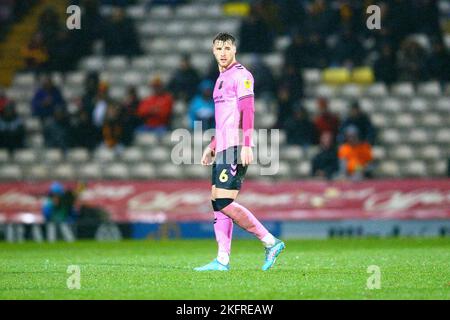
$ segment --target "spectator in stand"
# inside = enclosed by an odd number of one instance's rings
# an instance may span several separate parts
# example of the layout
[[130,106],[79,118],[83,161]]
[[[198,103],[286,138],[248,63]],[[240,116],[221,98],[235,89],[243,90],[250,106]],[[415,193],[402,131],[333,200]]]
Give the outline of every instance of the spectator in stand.
[[84,109],[88,114],[92,114],[93,111],[95,107],[100,82],[98,73],[94,72],[90,72],[87,76],[85,83],[84,90],[84,94],[82,98],[82,109]]
[[261,15],[260,11],[254,3],[251,7],[249,15],[242,21],[239,31],[239,52],[244,53],[267,53],[273,51],[274,38],[273,33],[270,27]]
[[287,48],[284,55],[284,60],[286,64],[293,65],[296,69],[301,70],[307,66],[309,61],[308,52],[308,46],[303,35],[297,32],[293,36],[291,44]]
[[2,113],[6,106],[13,102],[6,96],[4,89],[0,87],[0,114]]
[[70,70],[73,66],[78,54],[78,44],[72,41],[70,30],[62,28],[55,34],[55,38],[47,45],[49,55],[49,59],[48,66],[49,70],[61,72],[66,72]]
[[297,0],[283,0],[278,2],[280,9],[280,17],[283,17],[282,21],[284,31],[288,34],[295,31],[304,29],[303,25],[306,18],[306,12],[302,2]]
[[17,115],[14,103],[8,102],[3,109],[0,109],[0,149],[4,148],[9,150],[9,152],[13,152],[16,149],[24,147],[25,133],[25,128],[23,119]]
[[[181,59],[179,68],[176,70],[168,84],[168,90],[173,93],[175,99],[180,99],[186,102],[190,101],[196,93],[200,79],[198,72],[193,67],[191,63],[191,59],[189,55],[184,54]],[[217,71],[217,62],[215,67]]]
[[329,111],[328,106],[328,101],[324,98],[318,98],[318,107],[319,111],[314,121],[318,134],[320,140],[323,134],[329,132],[332,136],[335,142],[338,133],[339,127],[339,119],[336,115]]
[[292,96],[288,86],[284,85],[280,85],[277,92],[277,119],[276,128],[285,128],[287,120],[292,116],[294,107],[295,100]]
[[316,131],[314,125],[311,121],[307,112],[301,105],[297,105],[294,112],[293,117],[288,118],[286,121],[285,127],[287,135],[287,143],[291,145],[298,145],[306,149],[311,145],[316,143],[317,139]]
[[261,57],[261,56],[256,54],[252,56],[252,60],[249,66],[255,81],[254,86],[255,92],[258,92],[258,96],[263,99],[273,99],[275,89],[276,85],[275,84],[275,80],[271,70],[264,62]]
[[304,24],[304,28],[303,32],[308,33],[316,32],[321,35],[327,35],[335,31],[334,17],[335,15],[331,9],[329,4],[324,0],[314,0],[307,3],[306,8],[307,12],[306,17]]
[[132,56],[140,54],[141,52],[137,33],[133,24],[125,15],[124,9],[120,7],[114,7],[110,20],[106,22],[106,26],[104,32],[104,47],[106,55],[121,55]]
[[338,140],[339,143],[343,143],[345,140],[345,133],[348,127],[355,126],[358,130],[359,136],[359,140],[366,142],[372,145],[375,143],[375,129],[369,117],[366,113],[362,111],[358,102],[356,100],[351,106],[350,113],[348,117],[343,121],[341,128],[339,129]]
[[154,132],[160,135],[164,134],[170,128],[170,124],[172,113],[173,103],[173,98],[171,94],[165,90],[162,80],[158,77],[155,77],[151,82],[153,93],[152,95],[142,100],[139,105],[137,114],[142,120],[144,124],[137,128],[137,132]]
[[316,32],[312,32],[308,39],[307,44],[307,49],[305,67],[312,68],[320,68],[322,69],[328,67],[330,56],[334,56],[329,53],[329,49],[326,44],[324,37],[320,33]]
[[427,76],[426,65],[426,55],[425,51],[416,41],[407,39],[401,44],[400,50],[398,52],[398,62],[397,66],[398,70],[398,80],[403,81],[412,81],[416,83],[422,81],[426,80]]
[[340,176],[343,177],[358,181],[366,177],[372,177],[372,168],[371,163],[373,159],[372,154],[372,148],[369,143],[360,141],[357,126],[348,126],[345,131],[346,142],[339,147],[338,156],[340,160]]
[[95,100],[94,108],[92,114],[93,123],[100,131],[104,123],[104,120],[109,101],[109,97],[108,93],[109,87],[107,83],[105,82],[100,82]]
[[24,59],[25,63],[25,71],[34,72],[38,74],[46,70],[49,57],[48,56],[47,50],[44,44],[42,35],[38,32],[33,35],[30,41],[26,47],[22,49],[22,55]]
[[339,161],[336,146],[333,140],[333,136],[330,132],[326,132],[321,136],[320,141],[320,150],[318,154],[312,159],[312,176],[315,177],[325,178],[329,180],[333,179],[335,175],[339,172]]
[[109,104],[106,112],[105,119],[102,129],[103,138],[103,142],[102,146],[113,150],[120,153],[123,149],[123,142],[122,144],[124,133],[124,123],[121,117],[120,107],[114,103]]
[[96,127],[92,124],[90,115],[85,109],[80,109],[76,114],[72,116],[71,121],[69,138],[70,136],[70,147],[77,147],[86,148],[92,151],[96,147],[100,140],[98,136],[98,131]]
[[363,46],[359,38],[350,29],[346,29],[340,34],[333,52],[331,64],[333,65],[342,66],[350,68],[360,65],[363,61],[365,54]]
[[299,70],[292,65],[288,64],[283,67],[284,74],[283,72],[279,77],[277,83],[279,87],[283,87],[287,89],[289,93],[293,100],[293,101],[297,101],[303,97],[303,78]]
[[66,104],[60,91],[59,88],[54,85],[52,80],[50,76],[45,76],[42,81],[42,85],[35,93],[31,103],[32,107],[32,112],[33,116],[39,117],[43,121],[47,119],[52,117],[57,109],[65,109]]
[[214,103],[212,98],[212,94],[214,86],[213,82],[209,80],[203,80],[199,86],[199,92],[193,99],[190,104],[189,109],[190,128],[194,131],[195,122],[200,121],[202,126],[202,130],[207,130],[215,127],[214,110],[215,110]]
[[428,58],[427,62],[429,73],[431,79],[440,81],[441,83],[445,83],[450,82],[450,55],[448,51],[442,42],[437,41],[432,44],[432,51]]
[[38,24],[38,30],[42,36],[44,45],[48,48],[48,47],[52,46],[52,42],[57,38],[57,35],[62,28],[58,14],[54,7],[48,5],[39,17]]
[[69,147],[70,143],[69,139],[70,129],[70,122],[67,115],[65,109],[59,108],[55,110],[53,116],[47,120],[43,128],[45,145],[50,148],[56,148],[61,149],[64,151]]
[[396,81],[397,76],[396,71],[397,73],[396,66],[396,57],[391,47],[387,43],[383,48],[381,54],[375,62],[374,65],[374,71],[376,80],[383,82],[388,85],[390,85]]
[[137,113],[138,107],[140,103],[140,100],[138,96],[137,91],[135,87],[129,87],[125,99],[122,104],[122,109],[121,107],[123,117],[124,125],[124,132],[123,141],[125,145],[129,145],[132,143],[135,129],[140,126],[142,122]]
[[75,205],[76,199],[76,194],[70,190],[66,190],[62,184],[58,182],[53,182],[50,187],[48,194],[42,206],[42,212],[46,223],[47,239],[50,243],[56,241],[58,237],[58,229],[64,241],[73,242],[75,238],[69,224],[75,221],[76,215]]

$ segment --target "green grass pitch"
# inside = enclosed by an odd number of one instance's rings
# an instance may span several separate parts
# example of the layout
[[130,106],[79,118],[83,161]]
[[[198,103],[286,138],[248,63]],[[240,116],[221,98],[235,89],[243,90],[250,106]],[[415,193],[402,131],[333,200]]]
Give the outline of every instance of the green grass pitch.
[[[280,255],[274,268],[266,272],[260,270],[264,257],[263,248],[257,240],[233,240],[231,271],[201,273],[191,270],[213,259],[216,251],[215,240],[127,241],[113,243],[89,242],[42,244],[28,243],[16,244],[0,243],[0,299],[237,299],[241,300],[252,299],[450,299],[450,238],[423,238],[375,239],[287,240],[286,250]],[[69,265],[79,265],[81,289],[67,289],[67,279],[72,275],[66,271]],[[380,267],[380,289],[367,289],[367,280],[372,274],[366,271],[371,264]]]

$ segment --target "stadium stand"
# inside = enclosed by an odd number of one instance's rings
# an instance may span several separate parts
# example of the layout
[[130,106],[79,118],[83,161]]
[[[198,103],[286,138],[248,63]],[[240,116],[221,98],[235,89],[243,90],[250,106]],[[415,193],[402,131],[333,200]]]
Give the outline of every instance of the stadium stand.
[[[328,99],[330,110],[342,119],[346,119],[351,103],[358,101],[363,111],[368,114],[378,133],[373,150],[376,164],[374,173],[375,177],[442,177],[447,175],[447,160],[450,155],[450,83],[439,79],[399,80],[391,85],[375,80],[371,68],[307,68],[302,68],[303,90],[301,105],[312,115],[317,114],[317,98],[322,97]],[[56,86],[61,89],[69,113],[76,110],[86,93],[85,84],[89,74],[96,71],[99,75],[99,81],[108,83],[109,99],[122,101],[129,87],[136,87],[140,100],[151,93],[148,83],[156,74],[167,84],[183,55],[189,53],[194,68],[205,78],[210,70],[212,62],[210,51],[211,40],[216,33],[225,31],[238,35],[242,17],[238,15],[224,15],[222,1],[194,1],[173,7],[161,5],[149,7],[146,1],[137,1],[132,5],[125,7],[125,13],[136,28],[142,53],[135,55],[108,56],[104,54],[102,40],[93,41],[92,53],[81,58],[73,70],[66,72],[51,71],[51,75]],[[101,147],[91,151],[87,148],[71,147],[66,150],[53,149],[46,146],[44,136],[45,123],[32,116],[30,103],[39,83],[39,74],[21,71],[15,74],[11,86],[6,89],[6,96],[15,102],[17,114],[23,119],[26,129],[25,147],[10,152],[0,148],[0,180],[83,179],[203,179],[209,177],[209,172],[197,166],[176,166],[170,161],[171,149],[170,131],[161,137],[153,133],[137,133],[130,145],[125,145],[120,153]],[[306,150],[294,145],[289,145],[282,139],[280,147],[280,169],[276,179],[296,179],[309,177],[311,173],[311,161],[318,149],[314,146]],[[291,42],[290,32],[276,34],[273,52],[262,54],[262,58],[276,78],[283,78],[284,52]],[[273,128],[277,120],[277,107],[275,99],[262,97],[256,91],[256,128]],[[189,128],[188,103],[179,99],[175,105],[170,128]],[[413,36],[426,52],[431,52],[430,36],[425,33]],[[448,19],[450,8],[447,1],[438,1],[442,20]],[[249,54],[238,54],[239,61],[251,69],[253,56]],[[100,5],[101,17],[108,17],[113,11],[112,5]],[[253,167],[249,172],[250,178],[258,178],[257,171]],[[450,33],[444,36],[448,51],[450,47]]]

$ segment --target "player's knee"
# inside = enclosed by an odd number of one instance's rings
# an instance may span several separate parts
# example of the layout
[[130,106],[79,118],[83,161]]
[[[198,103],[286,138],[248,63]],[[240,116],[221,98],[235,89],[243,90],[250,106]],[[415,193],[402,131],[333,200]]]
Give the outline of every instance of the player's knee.
[[215,204],[216,208],[213,210],[217,211],[220,211],[229,205],[233,202],[234,202],[234,199],[230,198],[219,198],[215,200]]

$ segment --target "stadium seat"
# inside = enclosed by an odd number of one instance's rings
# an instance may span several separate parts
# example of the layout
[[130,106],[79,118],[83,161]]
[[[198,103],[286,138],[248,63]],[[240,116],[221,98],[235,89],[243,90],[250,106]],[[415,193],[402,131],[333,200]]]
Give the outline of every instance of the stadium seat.
[[428,111],[429,111],[427,100],[426,100],[422,98],[413,98],[409,105],[409,110],[410,110],[416,113],[424,113]]
[[178,166],[171,163],[167,163],[161,165],[156,172],[157,173],[157,177],[161,178],[174,179],[183,179],[184,177],[184,169],[182,166]]
[[424,144],[429,142],[429,135],[427,131],[423,129],[413,129],[408,133],[407,137],[407,141],[413,144]]
[[61,164],[52,169],[50,173],[53,178],[61,180],[73,180],[76,176],[74,167],[70,164]]
[[149,133],[138,133],[135,137],[136,144],[140,146],[147,147],[156,145],[158,143],[158,139],[156,135],[157,134]]
[[108,179],[128,179],[130,174],[129,175],[129,170],[127,166],[125,164],[121,163],[112,163],[112,164],[105,167],[104,172],[104,177]]
[[425,82],[427,83],[422,83],[418,85],[418,91],[417,91],[419,95],[433,97],[437,97],[441,95],[441,88],[439,83],[437,82]]
[[145,16],[145,6],[141,5],[131,5],[126,7],[126,13],[129,18],[133,20],[143,19]]
[[48,179],[48,178],[50,175],[50,171],[48,166],[40,164],[36,164],[38,165],[32,165],[29,170],[26,176],[33,180],[43,180]]
[[103,70],[104,66],[104,61],[102,57],[96,56],[89,56],[91,57],[84,58],[81,62],[81,68],[87,71],[99,71]]
[[353,99],[361,97],[363,90],[362,91],[362,86],[354,84],[347,84],[342,87],[341,92],[342,95],[347,98]]
[[145,71],[146,72],[150,71],[155,65],[155,61],[151,57],[145,56],[142,56],[138,57],[134,57],[131,61],[131,65],[134,70],[139,70],[143,72]]
[[409,160],[414,158],[414,152],[413,150],[410,146],[406,145],[400,145],[393,147],[390,153],[390,158],[392,158],[396,160]]
[[130,171],[130,177],[134,178],[135,179],[151,179],[155,178],[156,174],[156,171],[154,166],[150,164],[146,163],[140,163],[135,165],[131,166]]
[[283,147],[283,148],[280,153],[281,159],[287,161],[293,162],[297,162],[304,158],[303,149],[299,146],[291,145],[289,146]]
[[372,84],[375,80],[375,78],[373,70],[371,67],[357,67],[352,70],[351,77],[351,81],[358,84],[363,85]]
[[9,158],[9,153],[7,149],[0,149],[0,163],[4,163],[8,162],[10,157]]
[[346,68],[326,68],[328,69],[323,70],[322,75],[324,83],[331,85],[336,85],[349,83],[351,79],[350,71]]
[[377,110],[374,100],[375,99],[369,98],[363,98],[358,100],[361,108],[363,111],[369,114],[371,114]]
[[66,155],[67,162],[68,161],[75,163],[87,162],[89,159],[89,152],[87,149],[81,148],[72,148],[74,149],[69,149]]
[[414,160],[407,163],[406,164],[406,165],[401,167],[401,171],[402,175],[406,176],[415,177],[424,177],[428,175],[428,172],[425,163],[421,161]]
[[389,126],[389,122],[390,118],[383,113],[373,113],[370,117],[373,123],[376,127],[384,128]]
[[306,151],[306,158],[310,160],[311,159],[316,155],[318,154],[320,148],[318,147],[320,146],[310,146]]
[[28,118],[26,119],[25,120],[25,126],[27,131],[30,132],[37,132],[42,130],[41,123],[38,118]]
[[59,149],[43,149],[41,153],[41,158],[44,162],[51,163],[55,163],[59,162],[63,160],[63,154],[61,150]]
[[16,110],[19,115],[23,117],[30,117],[31,115],[31,108],[30,103],[26,102],[22,102],[20,103],[16,103]]
[[396,161],[382,161],[380,165],[377,169],[376,171],[377,175],[381,176],[382,177],[398,177],[400,176],[399,167]]
[[125,149],[122,154],[121,156],[122,160],[126,162],[137,163],[141,162],[144,158],[144,155],[142,151],[139,147],[130,147],[126,149]]
[[94,151],[94,159],[99,162],[101,163],[113,161],[115,159],[115,155],[114,151],[106,148],[101,147]]
[[319,84],[316,88],[316,90],[315,95],[318,97],[330,98],[334,97],[336,92],[336,88],[332,86],[324,84]]
[[412,97],[414,94],[414,88],[412,83],[407,82],[403,82],[401,83],[397,83],[392,85],[392,87],[391,91],[393,95],[401,97]]
[[6,164],[1,166],[0,167],[0,181],[3,180],[21,180],[23,177],[22,171],[20,166],[16,164]]
[[366,90],[366,94],[371,97],[385,97],[388,95],[388,91],[386,85],[383,83],[377,83],[370,85]]
[[19,88],[33,88],[36,84],[37,80],[34,74],[32,73],[27,72],[27,73],[17,73],[13,80],[13,86]]
[[437,110],[442,112],[448,114],[448,113],[450,109],[450,97],[442,97],[438,99],[436,103],[436,108]]
[[120,72],[128,69],[129,65],[128,59],[124,56],[115,56],[109,58],[106,63],[106,68],[112,72]]
[[402,128],[410,128],[414,127],[416,123],[415,120],[415,116],[414,118],[411,114],[405,113],[399,113],[401,114],[397,114],[395,118],[395,126]]
[[32,149],[19,149],[21,150],[16,150],[13,155],[13,160],[19,164],[31,164],[36,163],[38,158],[36,152]]
[[372,148],[373,158],[376,160],[382,160],[386,158],[386,151],[384,147],[382,146],[375,146]]
[[159,19],[172,17],[173,15],[171,8],[168,6],[152,6],[150,13],[150,17],[152,20],[155,19]]
[[390,113],[399,113],[402,111],[403,107],[402,108],[402,103],[398,98],[390,97],[383,100],[382,99],[380,106],[383,111]]
[[428,160],[439,160],[442,158],[442,154],[441,149],[438,145],[427,145],[420,150],[420,154],[421,158]]
[[38,133],[35,133],[30,136],[28,134],[29,144],[26,145],[29,145],[31,147],[36,148],[40,148],[44,147],[44,137],[42,134]]
[[436,134],[436,142],[443,143],[445,143],[450,144],[450,128],[441,128]]
[[80,86],[78,87],[84,86],[84,83],[86,79],[86,75],[85,72],[81,71],[75,71],[71,72],[68,72],[66,76],[65,83],[65,85],[72,86]]
[[102,167],[97,163],[86,163],[79,166],[78,175],[81,179],[101,179],[102,177]]
[[192,164],[190,165],[183,165],[184,173],[184,174],[186,178],[197,179],[206,179],[210,177],[211,171],[210,172],[210,167],[205,167],[199,164]]
[[329,102],[329,109],[333,112],[338,114],[342,116],[346,114],[349,108],[349,104],[344,100],[340,99],[330,99]]
[[146,159],[151,161],[154,162],[170,162],[170,153],[168,149],[164,147],[159,146],[155,146],[146,152]]
[[439,160],[434,162],[433,162],[429,168],[429,172],[431,172],[433,176],[445,176],[447,172],[447,161]]
[[320,82],[322,77],[320,69],[304,69],[303,74],[303,80],[304,80],[306,84],[316,84]]
[[389,144],[395,145],[400,143],[402,141],[401,136],[399,131],[395,129],[386,129],[382,132],[381,133],[381,139],[384,143]]
[[419,120],[421,121],[421,125],[425,127],[431,127],[436,128],[442,126],[443,122],[443,119],[438,114],[432,113],[427,113],[423,115],[423,117]]
[[293,170],[294,174],[299,177],[310,177],[311,175],[311,163],[308,161],[302,161],[295,165],[294,164]]

